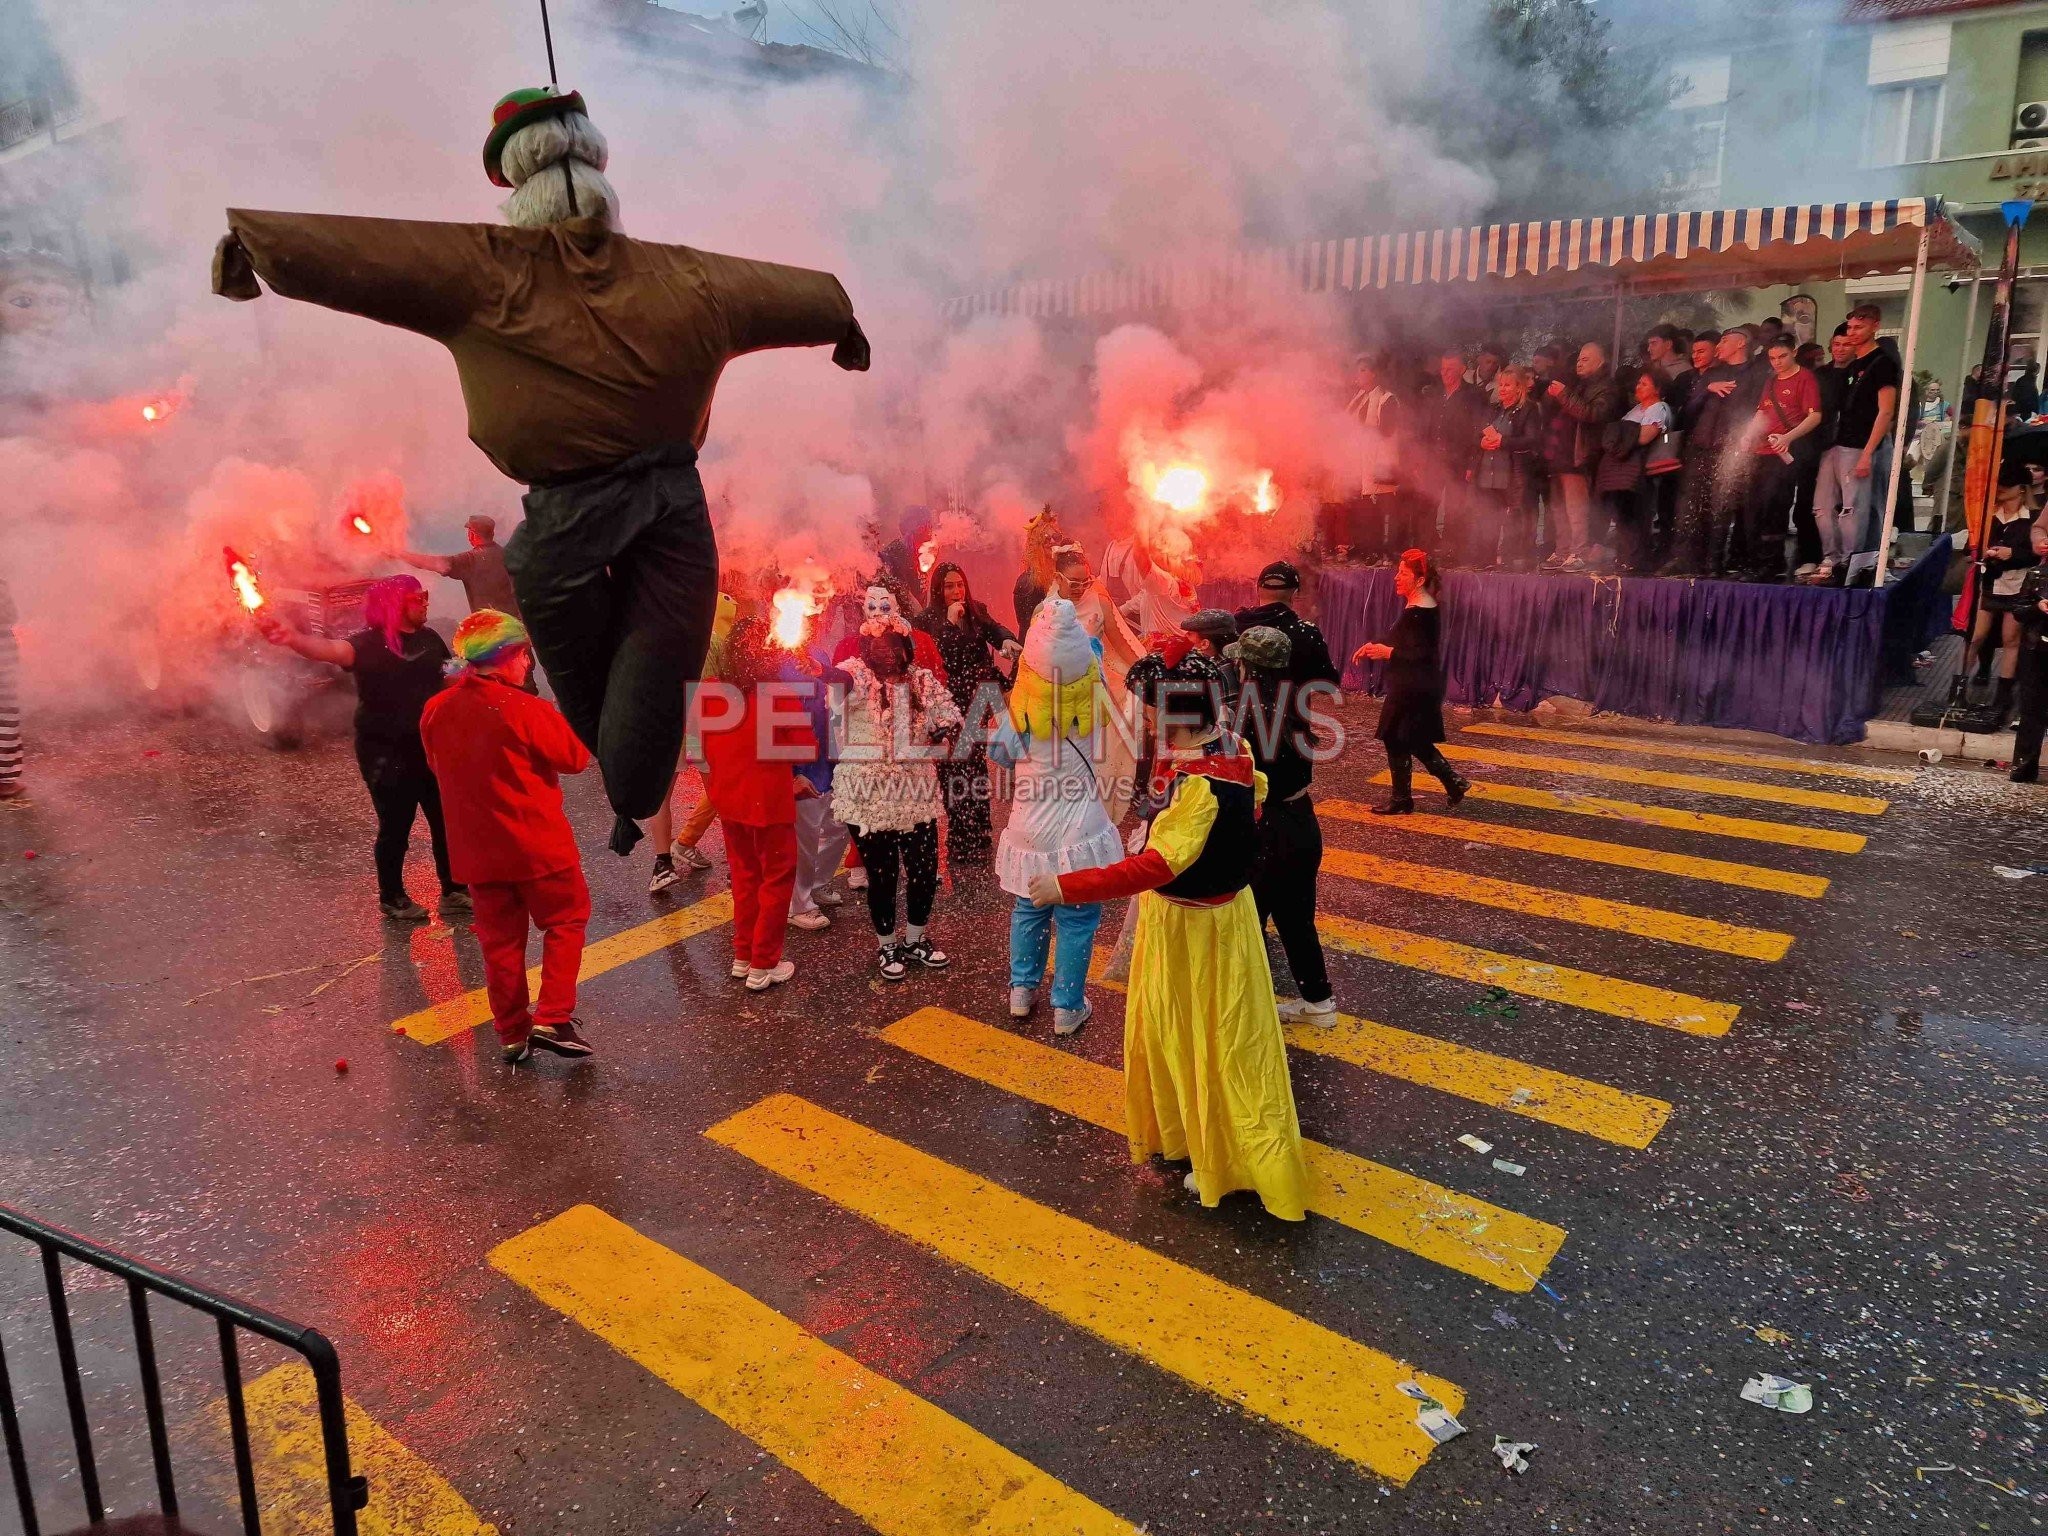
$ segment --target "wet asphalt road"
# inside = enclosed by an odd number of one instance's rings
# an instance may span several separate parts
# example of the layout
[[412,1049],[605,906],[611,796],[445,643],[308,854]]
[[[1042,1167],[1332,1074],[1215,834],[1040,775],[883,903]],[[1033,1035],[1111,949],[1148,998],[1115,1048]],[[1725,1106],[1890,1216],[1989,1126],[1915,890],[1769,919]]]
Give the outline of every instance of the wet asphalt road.
[[[2048,878],[2005,881],[1990,866],[2048,860],[2048,794],[1946,766],[1893,786],[1473,736],[1466,744],[1891,800],[1880,817],[1478,765],[1492,781],[1865,834],[1862,852],[1779,846],[1489,800],[1460,812],[1473,821],[1763,866],[1831,880],[1817,900],[1337,819],[1324,819],[1330,846],[1791,935],[1774,962],[1324,874],[1323,907],[1344,917],[1740,1006],[1717,1039],[1348,953],[1330,956],[1345,1013],[1669,1102],[1669,1122],[1639,1150],[1306,1050],[1291,1054],[1304,1131],[1320,1141],[1566,1229],[1537,1289],[1506,1290],[1325,1219],[1283,1226],[1240,1197],[1204,1214],[1164,1167],[1132,1168],[1119,1135],[906,1053],[877,1032],[928,1003],[1003,1026],[1007,903],[984,873],[959,872],[934,926],[956,968],[893,988],[874,979],[865,922],[792,937],[796,982],[756,1000],[727,978],[728,935],[717,927],[587,982],[583,1008],[599,1059],[505,1069],[486,1027],[428,1047],[389,1024],[482,982],[465,930],[387,928],[374,911],[369,806],[341,743],[273,754],[202,721],[80,726],[33,736],[31,805],[0,808],[1,1199],[322,1328],[339,1344],[350,1397],[501,1532],[861,1531],[865,1524],[735,1430],[487,1262],[491,1248],[582,1203],[597,1206],[1146,1532],[2020,1532],[2048,1524],[2042,1331],[2043,1069],[2048,1063]],[[1398,1487],[705,1138],[708,1126],[785,1092],[1458,1384],[1468,1430]],[[0,1243],[0,1327],[26,1410],[48,1529],[78,1514],[32,1258]],[[119,1292],[83,1276],[74,1294],[116,1508],[148,1507]],[[631,863],[591,853],[595,939],[721,890],[724,869],[650,899],[645,850]],[[195,1446],[208,1392],[204,1335],[166,1325],[175,1414]],[[1798,1418],[1741,1401],[1744,1379],[1768,1370],[1812,1385],[1815,1410]],[[1078,1056],[1118,1064],[1121,999],[1101,989]],[[1376,749],[1323,772],[1318,798],[1372,799]],[[570,797],[587,849],[605,826],[594,782]],[[1517,1477],[1488,1454],[1496,1434],[1539,1446]],[[1458,1143],[1464,1133],[1528,1169],[1514,1178]],[[1796,750],[1798,757],[1913,768],[1872,754]],[[417,896],[431,888],[422,827],[411,871]]]

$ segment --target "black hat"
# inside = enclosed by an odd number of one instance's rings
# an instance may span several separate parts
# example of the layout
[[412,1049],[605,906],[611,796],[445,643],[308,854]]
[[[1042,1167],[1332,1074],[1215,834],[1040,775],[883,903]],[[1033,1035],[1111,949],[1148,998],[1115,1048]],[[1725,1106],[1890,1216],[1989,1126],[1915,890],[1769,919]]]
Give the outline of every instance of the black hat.
[[1302,584],[1300,573],[1292,563],[1283,560],[1270,563],[1261,571],[1257,583],[1259,588],[1275,590],[1298,590]]

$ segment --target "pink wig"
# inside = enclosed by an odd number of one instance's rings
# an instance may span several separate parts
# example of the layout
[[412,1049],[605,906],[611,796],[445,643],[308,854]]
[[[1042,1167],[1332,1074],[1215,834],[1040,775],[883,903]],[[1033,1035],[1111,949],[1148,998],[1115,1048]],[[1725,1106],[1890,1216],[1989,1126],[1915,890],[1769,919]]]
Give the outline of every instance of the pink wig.
[[366,626],[382,633],[393,655],[403,655],[403,647],[401,623],[407,598],[424,590],[421,583],[411,575],[394,575],[379,580],[372,584],[365,595],[364,614]]

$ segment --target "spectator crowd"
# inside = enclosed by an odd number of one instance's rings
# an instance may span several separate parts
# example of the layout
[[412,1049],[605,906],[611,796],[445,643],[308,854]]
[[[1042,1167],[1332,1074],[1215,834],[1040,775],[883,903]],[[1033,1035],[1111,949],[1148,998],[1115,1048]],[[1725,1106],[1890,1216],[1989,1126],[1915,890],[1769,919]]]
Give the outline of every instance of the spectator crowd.
[[1871,579],[1904,382],[1896,350],[1879,332],[1880,311],[1867,303],[1852,310],[1827,343],[1803,342],[1777,316],[1716,332],[1657,325],[1644,336],[1638,357],[1621,367],[1601,342],[1539,346],[1524,365],[1497,346],[1443,348],[1426,366],[1381,351],[1358,356],[1348,408],[1365,440],[1355,492],[1324,505],[1317,540],[1324,559],[1385,564],[1411,546],[1433,549],[1445,565],[1840,584]]

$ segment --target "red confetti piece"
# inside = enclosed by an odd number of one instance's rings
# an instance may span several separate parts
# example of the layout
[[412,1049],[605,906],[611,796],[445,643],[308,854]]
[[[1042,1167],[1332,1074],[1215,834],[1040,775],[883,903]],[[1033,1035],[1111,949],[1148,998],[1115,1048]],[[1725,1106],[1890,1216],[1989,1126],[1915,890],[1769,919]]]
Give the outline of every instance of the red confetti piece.
[[408,1034],[408,1028],[402,1023],[397,1023],[392,1026],[393,1033],[403,1036]]
[[336,1060],[334,1068],[337,1074],[345,1074],[349,1069],[349,1064],[345,1058]]
[[35,860],[38,856],[36,850],[30,849],[24,851],[23,856],[24,860]]

